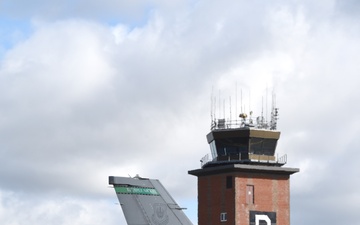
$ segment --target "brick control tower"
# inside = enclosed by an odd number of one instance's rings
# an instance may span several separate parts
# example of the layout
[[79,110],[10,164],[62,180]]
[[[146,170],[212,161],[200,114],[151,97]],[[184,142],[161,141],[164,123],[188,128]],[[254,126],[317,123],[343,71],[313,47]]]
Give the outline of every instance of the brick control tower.
[[228,121],[221,119],[213,119],[211,132],[207,136],[207,140],[210,146],[212,159],[207,155],[201,161],[201,169],[192,170],[187,172],[198,177],[198,225],[290,225],[290,175],[300,171],[299,169],[283,167],[286,163],[286,156],[276,157],[275,152],[280,133],[276,128],[278,109],[272,106],[271,121],[267,123],[262,116],[257,118],[255,122],[245,114],[240,114],[240,120],[234,121]]

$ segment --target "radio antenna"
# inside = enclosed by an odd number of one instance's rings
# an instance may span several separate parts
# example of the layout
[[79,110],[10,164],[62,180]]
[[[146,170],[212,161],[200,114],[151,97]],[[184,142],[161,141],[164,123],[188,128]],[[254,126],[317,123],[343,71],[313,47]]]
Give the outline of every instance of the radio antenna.
[[268,88],[266,85],[266,124],[268,121]]
[[230,122],[232,120],[231,109],[231,96],[229,96],[229,100],[230,108],[229,106],[230,114]]
[[210,99],[211,106],[209,107],[211,107],[210,110],[211,122],[215,121],[214,120],[213,109],[214,104],[213,106],[213,85],[212,87]]
[[262,104],[261,116],[260,120],[261,122],[260,121],[261,127],[262,128],[264,128],[264,117],[263,115],[264,111],[263,113],[264,109],[263,111],[264,105],[264,99],[263,98],[264,98],[262,95]]
[[238,117],[237,110],[237,83],[236,81],[235,92],[235,120],[237,120],[237,115]]
[[221,118],[221,103],[220,92],[220,88],[219,91],[219,99],[218,97],[219,106],[218,111],[219,109],[219,118]]
[[223,118],[225,119],[226,118],[225,111],[225,107],[226,103],[225,105],[226,101],[224,97],[223,104]]
[[241,90],[241,113],[243,113],[243,109],[242,98],[242,88]]
[[214,99],[214,118],[217,119],[215,118],[220,117],[218,116],[220,115],[216,116],[216,110],[217,104],[220,104],[216,102],[218,101],[217,100],[215,96]]
[[272,97],[272,105],[271,114],[270,129],[272,130],[276,130],[277,128],[278,112],[278,108],[276,106],[276,96],[273,90]]
[[249,114],[251,111],[251,92],[249,89]]
[[262,95],[262,104],[261,117],[263,120],[263,112],[264,104],[263,101],[264,103],[263,97]]

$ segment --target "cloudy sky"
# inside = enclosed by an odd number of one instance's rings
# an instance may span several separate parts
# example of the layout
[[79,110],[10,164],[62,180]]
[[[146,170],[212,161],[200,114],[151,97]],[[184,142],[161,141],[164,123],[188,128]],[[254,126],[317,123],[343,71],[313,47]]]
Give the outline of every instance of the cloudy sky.
[[137,175],[160,179],[187,214],[193,223],[197,224],[197,180],[186,172],[200,167],[200,158],[210,152],[205,137],[210,128],[210,96],[214,91],[228,111],[240,112],[237,94],[242,89],[245,106],[259,115],[266,90],[274,90],[280,112],[278,127],[282,132],[277,152],[288,155],[288,166],[301,168],[301,172],[291,177],[291,225],[356,224],[360,201],[360,167],[359,163],[360,129],[360,3],[354,0],[289,0],[260,1],[156,0],[119,1],[76,0],[72,1],[54,0],[0,0],[0,224],[109,225],[126,224],[113,189],[108,187],[108,175],[131,176]]

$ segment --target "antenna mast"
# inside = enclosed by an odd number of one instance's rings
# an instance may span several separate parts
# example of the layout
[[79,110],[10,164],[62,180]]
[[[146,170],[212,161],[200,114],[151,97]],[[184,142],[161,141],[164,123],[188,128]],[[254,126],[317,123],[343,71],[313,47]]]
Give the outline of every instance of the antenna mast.
[[212,130],[215,126],[215,122],[214,124],[215,121],[213,109],[214,105],[213,98],[213,86],[212,89],[210,99],[211,106],[210,107],[212,108],[210,108],[211,124],[211,128]]
[[210,109],[211,123],[213,120],[213,87],[212,89],[210,99],[210,105],[211,103]]
[[251,111],[251,92],[249,89],[249,114]]
[[235,94],[235,121],[237,124],[237,120],[236,122],[238,114],[237,113],[237,83],[236,81]]
[[266,87],[266,114],[265,112],[266,116],[266,121],[264,122],[268,123],[268,87]]
[[230,112],[230,122],[232,120],[231,109],[231,96],[229,96],[229,100],[230,106],[229,108]]
[[219,104],[219,110],[218,108],[219,112],[219,118],[221,118],[221,102],[220,93],[220,89],[219,91],[219,96],[218,100]]
[[225,119],[226,118],[225,111],[225,104],[226,106],[225,102],[225,98],[223,101],[223,118]]
[[274,92],[272,94],[272,104],[271,117],[270,126],[270,130],[276,130],[277,128],[278,112],[278,108],[276,108],[276,96]]
[[243,109],[242,106],[243,108],[242,99],[242,88],[241,90],[241,113],[243,113]]
[[213,97],[214,103],[213,111],[214,117],[214,121],[216,121],[216,97],[215,96]]

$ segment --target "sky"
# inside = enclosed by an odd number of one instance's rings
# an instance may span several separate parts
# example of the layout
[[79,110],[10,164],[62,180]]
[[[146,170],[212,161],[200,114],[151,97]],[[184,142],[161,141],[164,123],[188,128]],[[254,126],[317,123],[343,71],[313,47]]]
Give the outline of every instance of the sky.
[[[71,1],[57,0],[0,0],[0,224],[75,225],[117,225],[126,223],[114,191],[108,184],[108,176],[139,176],[159,179],[193,222],[197,225],[197,177],[187,175],[187,171],[200,168],[200,159],[211,151],[204,136],[210,131],[211,95],[217,96],[226,113],[219,107],[218,117],[252,110],[258,116],[269,93],[275,92],[280,115],[278,126],[282,133],[277,148],[278,154],[288,154],[287,167],[300,168],[300,172],[291,176],[291,225],[354,224],[357,220],[360,202],[359,134],[360,130],[360,75],[360,2],[353,0],[275,0],[271,1],[155,0],[117,1],[75,0]],[[242,105],[238,97],[240,90],[243,96]]]

